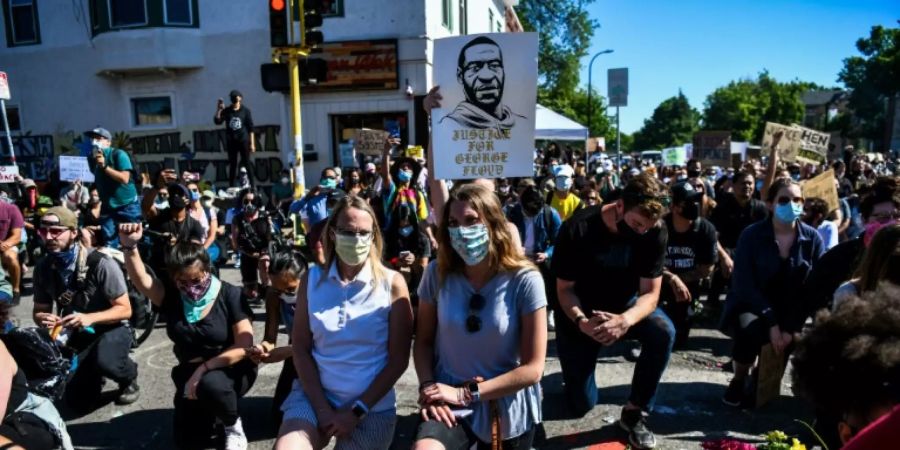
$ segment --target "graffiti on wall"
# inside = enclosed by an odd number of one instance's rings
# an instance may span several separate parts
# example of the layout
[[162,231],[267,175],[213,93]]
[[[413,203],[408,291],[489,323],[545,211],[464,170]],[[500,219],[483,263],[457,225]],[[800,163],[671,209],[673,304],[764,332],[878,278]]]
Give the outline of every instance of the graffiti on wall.
[[[15,152],[16,163],[19,167],[19,173],[24,178],[29,178],[39,181],[48,180],[55,165],[54,138],[50,135],[23,135],[12,137],[12,142]],[[4,137],[0,142],[0,159],[4,165],[10,163],[11,155],[7,141]]]
[[[224,186],[228,184],[228,158],[224,129],[219,128],[210,130],[195,130],[189,133],[180,131],[130,137],[133,153],[141,171],[152,174],[166,167],[175,167],[178,174],[186,171],[199,173],[201,178],[217,185]],[[262,125],[254,128],[257,152],[251,154],[249,170],[259,185],[269,185],[278,180],[281,172],[285,167],[282,161],[279,137],[281,127],[277,125]],[[190,136],[191,140],[183,140],[185,135]]]

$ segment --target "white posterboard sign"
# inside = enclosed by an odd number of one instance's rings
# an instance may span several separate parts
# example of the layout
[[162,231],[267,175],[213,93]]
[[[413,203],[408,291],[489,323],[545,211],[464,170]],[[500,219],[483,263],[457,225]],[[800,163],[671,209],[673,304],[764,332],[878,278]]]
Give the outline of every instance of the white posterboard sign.
[[10,100],[11,98],[9,87],[7,74],[4,72],[0,72],[0,100]]
[[87,158],[80,156],[60,156],[59,158],[59,172],[61,181],[73,181],[80,180],[86,183],[94,183],[94,176],[89,168]]
[[686,149],[683,147],[672,147],[662,149],[662,157],[663,165],[668,166],[685,166],[687,159]]
[[8,166],[0,166],[0,183],[11,183],[16,182],[16,178],[19,174],[19,169],[18,165],[10,165]]
[[510,177],[532,177],[534,172],[532,151],[535,135],[535,111],[537,88],[537,61],[538,37],[536,33],[494,33],[444,38],[435,40],[434,55],[434,83],[440,86],[441,106],[431,112],[432,121],[435,177],[439,179],[464,179]]

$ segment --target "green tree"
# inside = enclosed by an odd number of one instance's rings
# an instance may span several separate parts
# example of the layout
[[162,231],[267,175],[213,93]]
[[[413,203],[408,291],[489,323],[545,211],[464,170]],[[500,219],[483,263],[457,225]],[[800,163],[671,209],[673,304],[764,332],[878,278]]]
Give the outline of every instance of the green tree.
[[797,81],[779,82],[770,76],[767,71],[762,71],[756,79],[741,79],[730,83],[713,91],[706,99],[703,115],[703,130],[726,130],[732,132],[732,140],[737,141],[760,142],[767,121],[785,124],[801,123],[804,116],[805,108],[801,100],[801,94],[806,91],[819,88],[815,84]]
[[[610,126],[603,97],[595,89],[590,102],[593,106],[590,124],[587,123],[588,105],[587,90],[579,88],[580,76],[580,62],[587,54],[595,29],[599,24],[590,18],[584,6],[595,0],[521,0],[516,10],[525,31],[537,31],[539,38],[539,57],[538,61],[539,79],[537,101],[541,104],[554,111],[587,126],[591,136],[610,136]],[[616,133],[612,130],[612,137]]]
[[690,106],[688,99],[679,91],[678,95],[665,100],[654,110],[651,118],[645,119],[643,127],[634,134],[634,147],[641,150],[658,149],[675,146],[691,142],[693,135],[699,128],[700,113]]
[[848,104],[860,122],[855,134],[874,140],[879,143],[882,150],[889,150],[897,98],[900,93],[900,28],[885,28],[881,26],[872,26],[868,38],[860,38],[856,43],[856,47],[863,56],[852,56],[844,60],[844,66],[838,76],[838,80],[844,83],[850,91]]

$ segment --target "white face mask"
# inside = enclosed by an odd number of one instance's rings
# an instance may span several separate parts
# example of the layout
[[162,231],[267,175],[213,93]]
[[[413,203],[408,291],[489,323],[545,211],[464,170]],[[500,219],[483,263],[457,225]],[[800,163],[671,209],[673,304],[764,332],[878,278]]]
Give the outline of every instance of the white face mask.
[[280,180],[282,184],[288,184],[290,181],[291,180],[287,177],[284,177]]
[[92,142],[92,146],[96,147],[102,150],[104,150],[109,147],[109,144],[105,143],[103,140],[99,139],[92,139],[91,144]]
[[205,200],[200,202],[203,207],[208,209],[212,207],[212,201],[210,200]]
[[296,303],[296,294],[289,294],[281,293],[279,297],[285,304],[289,304],[292,305]]

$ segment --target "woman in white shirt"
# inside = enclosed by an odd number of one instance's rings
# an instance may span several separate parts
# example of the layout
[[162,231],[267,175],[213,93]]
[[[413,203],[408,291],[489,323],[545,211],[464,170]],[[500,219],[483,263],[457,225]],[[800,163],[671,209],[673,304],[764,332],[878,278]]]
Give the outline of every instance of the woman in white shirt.
[[327,445],[332,437],[337,437],[337,449],[387,449],[392,441],[396,418],[395,396],[393,386],[408,366],[412,331],[412,310],[406,285],[401,275],[384,267],[381,261],[383,243],[373,210],[364,199],[349,195],[338,202],[323,231],[322,240],[326,264],[312,267],[303,275],[297,294],[292,340],[294,364],[300,379],[283,405],[284,418],[275,449],[318,449]]
[[832,310],[835,311],[840,304],[853,297],[860,297],[863,293],[876,290],[881,283],[889,282],[900,286],[900,222],[890,222],[882,224],[876,222],[868,226],[864,241],[868,243],[867,247],[853,278],[845,282],[838,287],[833,296]]

